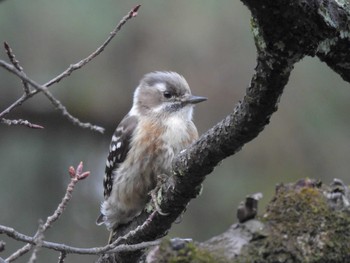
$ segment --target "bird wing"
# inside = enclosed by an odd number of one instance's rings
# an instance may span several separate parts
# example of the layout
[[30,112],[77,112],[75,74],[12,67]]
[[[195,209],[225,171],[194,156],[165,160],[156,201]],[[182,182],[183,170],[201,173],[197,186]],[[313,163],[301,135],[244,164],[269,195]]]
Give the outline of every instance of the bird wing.
[[106,199],[110,196],[112,189],[114,177],[113,171],[115,171],[125,159],[130,148],[131,141],[132,135],[137,126],[138,120],[136,116],[130,115],[126,115],[120,123],[116,129],[112,137],[109,154],[107,158],[105,170],[105,175],[103,184],[104,186],[104,198]]

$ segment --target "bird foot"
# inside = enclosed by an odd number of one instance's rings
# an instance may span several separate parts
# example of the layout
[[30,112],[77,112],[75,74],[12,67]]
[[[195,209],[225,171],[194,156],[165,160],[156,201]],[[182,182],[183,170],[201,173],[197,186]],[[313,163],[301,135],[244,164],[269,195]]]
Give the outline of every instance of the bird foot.
[[157,183],[156,187],[152,190],[150,192],[151,199],[155,209],[159,214],[165,216],[169,215],[169,213],[164,213],[161,209],[159,205],[162,199],[162,186],[163,184],[166,180],[167,176],[163,174],[157,176]]

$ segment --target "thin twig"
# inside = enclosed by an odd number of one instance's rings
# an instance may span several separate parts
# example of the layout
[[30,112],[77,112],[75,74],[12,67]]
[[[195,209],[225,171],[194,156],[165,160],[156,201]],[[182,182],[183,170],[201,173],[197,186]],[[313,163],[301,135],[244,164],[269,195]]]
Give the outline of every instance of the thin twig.
[[33,238],[33,240],[32,244],[27,244],[21,248],[16,251],[6,259],[6,262],[10,262],[15,260],[28,252],[35,244],[35,238]]
[[[129,231],[126,235],[122,236],[119,237],[110,244],[113,248],[113,246],[116,247],[121,241],[130,239],[132,236],[136,236],[138,232],[142,232],[152,221],[153,217],[158,213],[157,211],[153,211],[151,215],[147,218],[147,220],[143,222],[143,224],[138,226],[133,230]],[[112,235],[112,239],[113,241],[113,237]]]
[[64,263],[64,261],[66,257],[67,253],[63,251],[60,253],[60,255],[58,261],[58,263]]
[[[74,71],[83,67],[102,52],[127,21],[136,16],[140,5],[137,5],[125,16],[121,20],[116,27],[110,34],[108,38],[104,41],[102,45],[99,47],[91,54],[89,56],[78,62],[69,66],[66,70],[43,85],[34,85],[28,81],[35,89],[35,90],[29,92],[22,95],[18,100],[13,103],[7,108],[0,113],[0,118],[4,117],[8,114],[15,108],[19,106],[27,100],[40,92],[44,92],[46,96],[50,97],[46,89],[46,93],[44,88],[51,86],[51,85],[60,81],[64,78],[68,76]],[[76,118],[75,118],[68,113],[64,106],[60,107],[57,106],[57,101],[49,99],[56,107],[56,108],[60,109],[69,120],[83,128],[89,128],[98,131],[102,133],[104,129],[100,127],[92,125],[89,123],[82,123]],[[7,66],[8,64],[4,61],[0,60],[0,65],[13,73],[22,79],[26,84],[26,76],[17,74]]]
[[82,172],[83,168],[83,164],[81,161],[76,170],[76,172],[74,172],[74,168],[72,167],[69,168],[69,172],[71,177],[71,180],[67,187],[65,195],[55,211],[54,211],[53,215],[49,216],[43,226],[44,231],[52,226],[53,223],[58,220],[61,215],[66,208],[72,196],[75,186],[80,180],[84,179],[88,176],[89,176],[90,172]]
[[2,118],[1,120],[0,118],[0,123],[3,123],[10,126],[13,125],[23,125],[30,128],[37,129],[43,129],[44,127],[40,125],[30,123],[29,121],[21,119],[13,120]]
[[[5,43],[4,41],[4,47],[9,58],[11,62],[19,71],[23,72],[23,69],[19,63],[19,62],[16,58],[14,53],[13,52],[11,48],[6,41]],[[27,82],[22,81],[24,89],[25,94],[29,94],[30,92],[30,88]]]
[[6,243],[2,240],[0,240],[0,252],[2,252],[6,249],[5,248]]
[[[61,252],[64,252],[68,254],[77,254],[94,255],[109,254],[121,252],[127,252],[134,251],[146,248],[157,245],[162,241],[160,240],[156,240],[154,241],[150,241],[132,245],[128,245],[124,244],[116,246],[114,244],[110,244],[103,247],[81,248],[70,246],[64,244],[45,241],[42,242],[42,247],[45,248],[50,249]],[[7,236],[12,238],[16,240],[32,244],[36,244],[34,238],[23,234],[10,227],[0,225],[0,233],[6,234]]]
[[[88,123],[82,123],[80,120],[73,116],[69,113],[64,105],[52,95],[50,91],[46,87],[39,84],[34,81],[26,76],[27,75],[20,71],[10,64],[9,64],[4,61],[0,60],[0,66],[1,66],[10,72],[14,74],[24,81],[28,83],[35,89],[38,91],[43,92],[45,95],[57,109],[61,111],[62,115],[64,116],[70,121],[74,124],[80,126],[78,127],[87,128],[97,131],[101,133],[105,132],[104,131],[104,128]],[[6,110],[0,114],[0,119],[3,115],[3,114]],[[11,105],[10,107],[14,108],[17,105]],[[32,92],[27,95],[33,96]],[[22,103],[24,100],[23,98]]]
[[0,114],[0,118],[4,117],[8,114],[16,107],[20,106],[24,102],[36,94],[37,93],[34,93],[36,90],[28,94],[25,94],[25,93],[19,98],[8,107],[1,112]]
[[35,246],[31,256],[28,262],[29,263],[35,263],[37,259],[37,254],[42,246],[43,241],[44,237],[43,231],[44,233],[43,224],[40,219],[39,226],[37,232],[37,234],[34,241],[35,242]]
[[[41,228],[40,227],[32,239],[31,237],[31,242],[28,241],[28,244],[19,249],[7,258],[6,261],[10,262],[18,258],[28,252],[33,246],[38,244],[37,240],[39,236],[43,234],[47,229],[51,227],[54,222],[58,220],[61,215],[66,208],[72,196],[73,191],[75,186],[77,182],[89,176],[90,172],[83,172],[83,165],[81,161],[76,170],[72,167],[69,168],[69,173],[71,177],[71,180],[67,187],[66,192],[62,200],[54,212],[51,216],[47,217],[46,221]],[[44,243],[43,241],[42,247]],[[1,234],[1,229],[0,232]]]
[[92,53],[87,57],[74,64],[71,65],[64,71],[59,75],[44,84],[45,87],[48,87],[55,83],[57,83],[64,78],[68,76],[74,71],[81,68],[82,67],[88,63],[102,52],[105,48],[120,30],[125,23],[129,20],[136,16],[137,16],[138,9],[139,9],[141,5],[137,5],[131,10],[130,10],[128,14],[122,18],[122,19],[115,28],[110,34],[108,38],[104,41],[102,45],[100,46]]

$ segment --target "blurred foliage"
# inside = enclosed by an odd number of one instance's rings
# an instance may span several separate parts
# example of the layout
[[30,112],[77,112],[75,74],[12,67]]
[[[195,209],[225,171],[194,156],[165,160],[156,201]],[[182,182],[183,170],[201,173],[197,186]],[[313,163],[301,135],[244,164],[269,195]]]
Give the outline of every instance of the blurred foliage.
[[[137,17],[129,22],[99,57],[51,89],[72,114],[84,120],[106,127],[106,133],[102,135],[75,127],[61,116],[42,95],[37,96],[12,113],[8,118],[23,118],[45,126],[45,130],[33,130],[23,127],[0,126],[0,223],[11,226],[26,234],[35,234],[39,218],[44,219],[53,212],[62,197],[69,179],[67,168],[83,160],[86,168],[92,172],[90,178],[78,184],[72,200],[67,210],[53,228],[46,233],[46,239],[81,247],[100,246],[105,244],[108,234],[104,228],[95,226],[102,194],[102,178],[109,141],[114,128],[130,107],[133,91],[143,74],[156,70],[174,70],[184,75],[192,88],[194,94],[206,96],[210,99],[196,108],[195,121],[202,134],[231,111],[235,103],[242,98],[249,83],[255,64],[255,49],[250,29],[250,13],[239,1],[184,0],[172,1],[149,0],[141,2],[142,6]],[[204,240],[225,230],[235,220],[235,212],[238,204],[246,195],[259,191],[264,193],[260,210],[271,197],[276,183],[293,181],[302,177],[318,178],[327,182],[336,177],[346,181],[350,155],[348,114],[350,110],[350,86],[317,59],[307,58],[296,65],[281,101],[278,112],[273,115],[270,125],[238,154],[225,160],[205,181],[202,195],[191,203],[180,224],[174,225],[170,235]],[[13,0],[0,2],[0,42],[8,41],[28,76],[40,83],[44,83],[92,52],[101,44],[119,21],[138,2],[124,1],[87,1],[70,0],[52,1],[38,0],[28,1]],[[21,95],[22,89],[20,81],[0,67],[0,111]],[[39,255],[39,262],[51,262],[58,257],[57,253],[42,250]],[[4,257],[20,244],[5,238],[7,244],[6,251],[0,256]],[[68,256],[68,262],[82,262],[82,256]],[[0,59],[7,59],[3,49]]]

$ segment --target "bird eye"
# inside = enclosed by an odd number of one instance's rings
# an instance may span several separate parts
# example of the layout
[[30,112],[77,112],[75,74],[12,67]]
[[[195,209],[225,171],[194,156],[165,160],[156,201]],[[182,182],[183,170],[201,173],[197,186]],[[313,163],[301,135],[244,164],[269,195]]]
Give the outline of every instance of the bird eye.
[[170,99],[172,96],[172,94],[170,92],[166,91],[163,93],[163,95],[166,99]]

